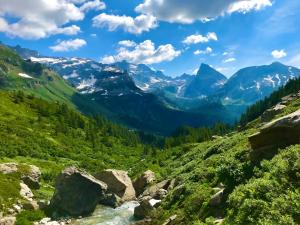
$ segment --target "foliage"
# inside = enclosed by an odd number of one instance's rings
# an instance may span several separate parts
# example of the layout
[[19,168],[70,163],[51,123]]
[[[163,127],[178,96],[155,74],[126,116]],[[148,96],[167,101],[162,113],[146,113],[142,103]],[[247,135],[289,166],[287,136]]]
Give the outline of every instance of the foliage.
[[17,219],[15,224],[18,225],[32,225],[34,221],[35,222],[38,221],[45,217],[45,215],[43,211],[39,210],[34,211],[26,210],[24,211],[23,211],[16,216]]
[[247,108],[246,112],[242,115],[240,121],[240,125],[244,126],[249,122],[259,117],[264,111],[280,102],[281,98],[290,94],[295,93],[300,90],[300,78],[296,78],[292,80],[291,80],[284,86],[283,86],[278,90],[274,92],[268,97],[267,97],[263,100],[259,101]]
[[9,94],[4,92],[0,92],[0,97],[3,102],[0,106],[0,132],[1,136],[0,157],[8,157],[25,156],[42,159],[49,160],[57,158],[67,158],[78,162],[82,167],[93,171],[111,167],[121,168],[125,169],[140,159],[142,150],[143,149],[137,134],[126,129],[118,125],[114,124],[99,116],[92,118],[86,117],[72,109],[65,104],[55,103],[50,103],[44,100],[27,95],[20,91]]
[[231,126],[221,123],[217,123],[212,127],[202,127],[196,128],[185,126],[181,127],[176,130],[172,136],[165,139],[164,147],[167,148],[173,147],[188,143],[197,143],[205,141],[211,140],[214,135],[218,135],[222,136],[229,132],[231,130]]

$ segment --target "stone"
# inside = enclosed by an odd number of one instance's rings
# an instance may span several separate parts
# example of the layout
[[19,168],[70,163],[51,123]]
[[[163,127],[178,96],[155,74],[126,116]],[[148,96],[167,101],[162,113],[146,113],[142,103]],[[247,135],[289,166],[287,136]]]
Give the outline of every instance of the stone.
[[224,220],[225,219],[216,219],[213,223],[217,225],[219,225],[223,224]]
[[155,209],[153,205],[150,202],[150,197],[148,198],[144,198],[140,203],[140,205],[134,208],[134,217],[138,219],[143,219],[149,216],[151,212]]
[[122,201],[127,201],[134,200],[135,198],[135,191],[131,180],[128,175],[126,171],[109,169],[101,172],[95,175],[97,179],[102,181],[107,184],[109,194],[110,193],[116,194],[119,198],[120,197]]
[[267,122],[271,120],[277,115],[281,113],[286,106],[279,103],[280,104],[278,104],[272,108],[267,110],[262,114],[261,119],[262,122]]
[[161,182],[160,182],[149,187],[143,192],[142,197],[145,196],[151,196],[152,198],[161,199],[165,197],[168,192],[167,190],[170,185],[171,181],[172,180],[165,180]]
[[22,206],[17,204],[15,204],[14,203],[13,208],[15,212],[16,213],[20,213],[22,210]]
[[110,193],[106,193],[99,201],[100,204],[108,206],[115,208],[119,206],[123,203],[122,199],[115,194]]
[[47,208],[49,206],[50,202],[46,200],[38,200],[37,205],[38,203],[39,209],[41,209],[42,210]]
[[20,195],[26,199],[26,200],[31,201],[32,201],[34,196],[31,190],[27,185],[22,182],[20,182]]
[[18,164],[14,163],[3,163],[1,164],[0,165],[0,173],[7,174],[9,174],[14,173],[18,171]]
[[222,203],[224,192],[225,189],[223,188],[215,188],[213,189],[217,191],[218,192],[214,194],[211,198],[209,204],[210,206],[214,206],[214,207],[218,206]]
[[96,178],[85,172],[81,171],[74,167],[69,167],[64,170],[57,178],[56,185],[56,189],[50,203],[50,207],[59,215],[82,216],[88,215],[92,213],[95,209],[100,199],[105,193],[107,190],[107,185],[101,181],[97,180]]
[[28,202],[24,202],[22,205],[24,210],[38,210],[39,208],[39,206],[37,202],[35,201],[26,201]]
[[177,215],[173,215],[167,219],[163,224],[164,225],[174,225],[175,223],[175,221],[177,217]]
[[29,165],[29,169],[28,173],[22,175],[21,178],[26,185],[33,189],[39,189],[40,187],[39,181],[41,176],[41,172],[39,168],[35,166],[31,165]]
[[0,219],[0,225],[14,225],[16,221],[16,217],[10,216],[8,217],[4,217]]
[[298,111],[272,121],[261,128],[259,132],[249,137],[249,141],[251,146],[254,151],[262,151],[272,149],[276,149],[286,147],[290,145],[296,144],[300,143],[300,109]]
[[155,173],[150,170],[148,170],[145,172],[139,177],[134,181],[133,185],[135,189],[136,193],[137,197],[138,196],[143,192],[146,187],[147,186],[154,181],[155,181]]

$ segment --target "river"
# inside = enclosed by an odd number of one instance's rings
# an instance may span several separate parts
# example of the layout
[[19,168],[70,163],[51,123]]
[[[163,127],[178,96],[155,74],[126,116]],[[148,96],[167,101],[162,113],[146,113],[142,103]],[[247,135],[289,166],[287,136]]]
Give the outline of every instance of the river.
[[133,202],[129,202],[125,203],[121,206],[114,209],[109,207],[102,206],[98,206],[95,211],[91,216],[76,220],[73,224],[76,225],[129,225],[133,223],[131,222],[134,222],[133,214],[134,212],[134,208],[140,204],[137,202],[131,201]]

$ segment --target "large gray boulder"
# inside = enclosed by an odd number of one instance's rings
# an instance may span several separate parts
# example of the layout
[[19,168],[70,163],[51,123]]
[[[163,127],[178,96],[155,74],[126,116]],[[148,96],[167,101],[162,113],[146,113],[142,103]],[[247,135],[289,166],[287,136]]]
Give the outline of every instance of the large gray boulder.
[[287,146],[300,143],[300,109],[298,111],[270,122],[263,127],[261,129],[259,132],[249,137],[249,141],[251,146],[254,151],[262,151],[270,149],[275,149],[283,147],[287,147]]
[[135,189],[137,197],[138,196],[144,191],[144,190],[148,185],[154,181],[155,181],[155,173],[150,170],[148,170],[145,172],[139,177],[134,181],[133,185]]
[[50,206],[56,213],[60,215],[81,216],[88,215],[92,213],[95,209],[100,199],[105,193],[107,189],[107,185],[101,181],[98,180],[89,174],[79,170],[74,167],[70,167],[63,170],[58,177],[56,183],[56,189],[54,194],[51,200]]
[[108,189],[108,192],[116,195],[123,201],[127,201],[134,200],[136,196],[134,188],[131,180],[128,175],[126,171],[109,169],[101,172],[95,175],[97,179],[102,181],[107,184]]

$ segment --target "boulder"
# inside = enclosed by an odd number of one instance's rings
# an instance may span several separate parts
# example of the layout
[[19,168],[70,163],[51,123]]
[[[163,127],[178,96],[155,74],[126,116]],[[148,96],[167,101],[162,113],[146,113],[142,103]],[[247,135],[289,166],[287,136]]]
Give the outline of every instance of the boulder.
[[210,200],[209,205],[214,207],[218,206],[222,203],[224,192],[225,189],[223,188],[215,188],[213,189],[217,191],[217,193],[216,193],[212,196]]
[[296,144],[300,143],[300,109],[298,111],[270,122],[263,127],[261,129],[259,132],[249,137],[249,141],[251,146],[254,151],[262,151],[270,149],[275,149],[290,146],[288,145]]
[[154,181],[155,181],[155,173],[150,170],[148,170],[145,172],[139,177],[134,181],[133,185],[135,189],[137,197],[138,196],[144,191],[145,187]]
[[16,221],[16,217],[10,216],[11,217],[6,217],[0,218],[0,225],[14,225]]
[[41,173],[40,169],[38,167],[31,165],[29,165],[29,171],[27,173],[22,175],[21,178],[25,184],[29,186],[30,188],[35,189],[39,189],[40,187],[39,180],[40,182]]
[[102,181],[107,184],[108,189],[108,192],[115,194],[123,201],[127,201],[134,200],[135,198],[135,191],[131,180],[128,175],[126,171],[117,170],[109,169],[110,170],[105,170],[95,175],[96,178]]
[[122,199],[115,194],[110,193],[106,193],[99,201],[100,204],[108,206],[115,208],[119,206],[123,203]]
[[261,119],[262,122],[267,122],[271,120],[277,115],[283,111],[283,110],[286,106],[279,103],[280,104],[278,104],[272,108],[267,110],[262,114]]
[[29,201],[32,201],[34,196],[31,190],[25,183],[21,182],[20,183],[20,195],[24,198]]
[[149,196],[156,199],[162,199],[167,195],[168,191],[174,188],[175,186],[175,180],[166,180],[162,181],[149,187],[143,192],[142,197],[147,196]]
[[18,164],[14,163],[3,163],[1,164],[0,165],[0,173],[7,174],[9,174],[14,173],[18,171]]
[[134,208],[134,217],[138,219],[143,219],[149,216],[151,212],[155,209],[153,205],[152,206],[151,201],[150,203],[151,197],[145,197],[140,203],[140,205]]
[[175,221],[177,217],[177,215],[173,215],[167,219],[163,224],[164,225],[174,225],[175,223]]
[[89,174],[79,170],[74,167],[70,167],[63,170],[58,177],[56,183],[56,189],[50,203],[50,207],[57,213],[60,215],[81,216],[87,215],[92,213],[95,209],[101,197],[103,196],[107,189],[107,185],[101,181],[98,180]]

